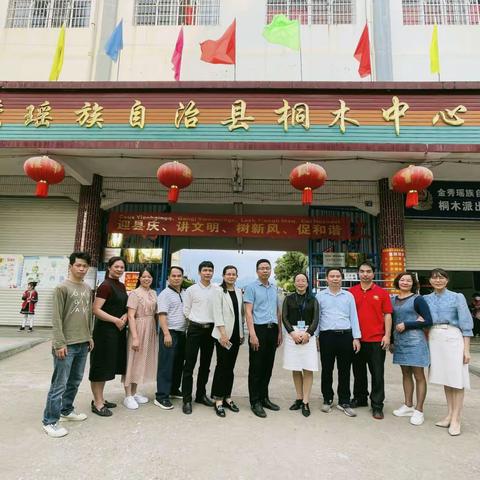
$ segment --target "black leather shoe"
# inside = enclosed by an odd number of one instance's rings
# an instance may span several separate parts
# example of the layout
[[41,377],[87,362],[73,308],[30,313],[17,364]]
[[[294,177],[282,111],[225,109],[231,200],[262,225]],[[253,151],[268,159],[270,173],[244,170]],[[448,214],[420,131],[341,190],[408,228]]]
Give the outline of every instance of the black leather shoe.
[[191,414],[192,412],[192,406],[191,402],[184,402],[182,408],[183,413],[186,414]]
[[223,405],[219,405],[215,404],[214,407],[217,416],[218,416],[223,418],[227,416],[226,415]]
[[375,408],[372,412],[372,417],[375,419],[380,420],[384,419],[384,415],[382,409]]
[[293,411],[301,409],[303,402],[303,400],[301,399],[296,399],[294,403],[288,409]]
[[310,411],[309,405],[308,403],[306,404],[302,403],[301,410],[302,408],[302,415],[305,417],[309,417],[311,412]]
[[117,404],[112,402],[110,402],[106,400],[104,400],[104,403],[105,407],[110,408],[108,409],[117,407]]
[[350,403],[350,407],[353,408],[364,407],[368,407],[368,403],[367,399],[359,398],[361,399],[353,398],[352,399]]
[[262,403],[262,405],[263,407],[273,411],[279,411],[280,409],[281,408],[277,405],[270,401],[270,399],[266,398]]
[[228,402],[224,400],[223,402],[223,406],[226,408],[227,408],[233,412],[237,413],[240,411],[238,406],[235,404],[233,400],[229,402]]
[[267,415],[263,408],[261,403],[258,402],[251,406],[251,409],[252,411],[256,416],[261,418],[265,418]]
[[202,396],[204,397],[197,398],[195,399],[195,403],[203,404],[204,405],[208,407],[212,407],[215,405],[213,401],[210,399],[209,399],[207,395]]
[[91,402],[91,411],[97,415],[101,416],[102,417],[108,417],[112,416],[112,412],[105,406],[107,405],[103,405],[102,408],[98,409],[94,403],[93,399]]

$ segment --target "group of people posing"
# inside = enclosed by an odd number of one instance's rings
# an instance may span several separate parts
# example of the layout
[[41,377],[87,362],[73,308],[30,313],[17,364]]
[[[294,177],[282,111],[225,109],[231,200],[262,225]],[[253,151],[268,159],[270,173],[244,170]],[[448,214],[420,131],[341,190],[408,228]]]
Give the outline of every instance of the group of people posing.
[[[468,367],[472,319],[464,296],[447,289],[448,273],[441,269],[433,269],[429,278],[434,292],[423,297],[419,295],[416,276],[407,272],[399,273],[394,283],[398,294],[392,296],[373,282],[376,268],[367,261],[358,268],[360,283],[347,291],[342,288],[343,272],[335,267],[326,271],[327,287],[314,296],[309,292],[307,275],[299,272],[294,278],[295,292],[279,302],[276,287],[270,282],[271,264],[266,258],[256,263],[257,280],[241,291],[235,284],[238,276],[237,268],[231,264],[223,268],[221,285],[212,284],[214,265],[209,261],[201,262],[198,269],[200,282],[182,290],[184,275],[182,267],[171,266],[167,286],[158,296],[152,288],[153,275],[147,268],[141,271],[136,289],[128,295],[120,278],[125,270],[125,261],[120,256],[109,259],[105,281],[99,286],[92,304],[91,290],[83,281],[90,264],[90,256],[84,252],[74,252],[70,257],[69,278],[55,289],[53,315],[53,347],[54,371],[43,419],[43,428],[50,437],[61,437],[69,433],[59,422],[85,420],[87,415],[75,412],[73,403],[84,372],[87,356],[90,350],[91,412],[102,417],[110,417],[116,404],[104,398],[105,383],[120,374],[125,388],[124,407],[134,410],[150,400],[136,389],[140,385],[156,380],[155,405],[165,410],[173,409],[172,398],[181,398],[183,414],[192,414],[192,402],[213,408],[217,416],[224,418],[228,411],[240,412],[232,397],[235,365],[240,346],[244,343],[245,323],[248,333],[249,355],[248,387],[251,411],[258,417],[267,417],[266,410],[277,411],[281,408],[270,400],[269,385],[277,349],[282,343],[285,330],[283,367],[292,372],[296,397],[289,410],[299,410],[306,417],[310,416],[310,398],[314,372],[319,370],[319,349],[321,366],[322,412],[330,413],[334,401],[333,372],[336,361],[338,371],[337,408],[350,417],[356,416],[355,408],[371,406],[373,419],[384,419],[384,364],[387,350],[393,351],[393,363],[401,365],[405,402],[392,413],[399,417],[409,417],[412,426],[424,423],[423,407],[427,390],[424,368],[429,367],[430,382],[444,385],[448,408],[447,416],[435,424],[453,435],[460,435],[464,389],[469,387]],[[211,399],[206,390],[214,348],[216,352],[216,365],[211,385]],[[195,393],[193,398],[193,374],[199,357]],[[352,365],[354,378],[352,399],[350,385]],[[370,392],[368,387],[367,366],[371,376]]]

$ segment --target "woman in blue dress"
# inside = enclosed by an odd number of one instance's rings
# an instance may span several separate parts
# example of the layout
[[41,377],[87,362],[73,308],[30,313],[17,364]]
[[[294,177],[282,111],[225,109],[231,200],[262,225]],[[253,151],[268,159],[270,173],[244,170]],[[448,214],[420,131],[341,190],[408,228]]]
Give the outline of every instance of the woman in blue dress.
[[[394,279],[394,287],[399,290],[399,294],[393,296],[392,301],[393,306],[394,348],[393,363],[401,365],[405,402],[401,407],[393,411],[394,416],[409,417],[411,425],[422,425],[424,422],[423,405],[426,397],[427,387],[424,368],[429,366],[430,362],[428,343],[423,329],[428,327],[433,323],[427,303],[418,293],[418,281],[413,273],[402,272]],[[413,395],[416,389],[416,407],[413,406]]]
[[444,269],[436,268],[430,272],[430,282],[434,291],[424,297],[430,308],[433,319],[433,326],[429,338],[429,343],[431,354],[431,364],[429,378],[430,383],[443,385],[447,401],[448,409],[447,417],[436,423],[437,426],[447,428],[450,435],[455,436],[461,434],[461,419],[464,397],[464,390],[470,388],[468,366],[470,359],[470,339],[473,335],[473,320],[468,308],[465,298],[462,294],[453,292],[446,288],[449,280],[448,274]]

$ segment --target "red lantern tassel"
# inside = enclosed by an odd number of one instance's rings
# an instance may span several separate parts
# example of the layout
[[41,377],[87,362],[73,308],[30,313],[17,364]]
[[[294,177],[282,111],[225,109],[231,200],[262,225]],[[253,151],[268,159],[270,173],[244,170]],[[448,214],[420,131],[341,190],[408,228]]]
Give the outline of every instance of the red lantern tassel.
[[36,183],[36,196],[39,197],[47,197],[48,195],[48,184],[46,181],[42,180]]
[[415,190],[411,190],[407,193],[406,200],[406,206],[407,208],[411,208],[418,205],[419,201],[418,200],[418,192]]
[[313,200],[313,196],[312,189],[308,187],[305,187],[302,194],[302,205],[309,205],[311,204]]
[[168,195],[168,202],[171,203],[176,203],[178,200],[179,194],[179,190],[177,186],[173,185],[172,185],[169,190]]

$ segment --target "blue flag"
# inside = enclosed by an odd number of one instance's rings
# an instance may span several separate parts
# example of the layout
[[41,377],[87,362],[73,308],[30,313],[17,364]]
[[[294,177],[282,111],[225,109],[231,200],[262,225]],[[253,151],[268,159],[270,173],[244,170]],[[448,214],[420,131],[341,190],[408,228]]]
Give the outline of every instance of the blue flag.
[[123,48],[123,18],[118,24],[114,30],[106,43],[105,48],[105,52],[115,63],[118,59],[119,53]]

